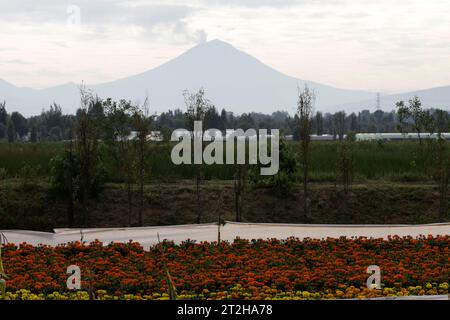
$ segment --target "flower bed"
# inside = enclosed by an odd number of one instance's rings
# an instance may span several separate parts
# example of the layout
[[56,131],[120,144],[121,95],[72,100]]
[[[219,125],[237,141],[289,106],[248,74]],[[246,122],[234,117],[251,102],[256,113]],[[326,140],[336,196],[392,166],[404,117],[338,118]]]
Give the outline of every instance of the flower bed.
[[[88,290],[95,293],[95,297],[101,299],[168,299],[168,289],[164,266],[168,268],[179,298],[191,299],[303,299],[357,298],[394,295],[448,294],[448,283],[450,279],[450,236],[430,237],[406,238],[392,237],[387,240],[358,238],[354,239],[345,238],[320,240],[290,238],[286,240],[236,240],[231,243],[196,243],[189,241],[176,245],[167,241],[146,251],[137,243],[103,245],[99,241],[86,245],[75,243],[53,247],[9,244],[3,247],[2,254],[5,271],[8,277],[6,299],[78,299],[89,298]],[[83,291],[71,292],[66,287],[67,276],[66,271],[69,265],[79,265],[81,272]],[[378,265],[381,269],[382,290],[370,290],[366,288],[367,275],[366,270],[369,265]]]

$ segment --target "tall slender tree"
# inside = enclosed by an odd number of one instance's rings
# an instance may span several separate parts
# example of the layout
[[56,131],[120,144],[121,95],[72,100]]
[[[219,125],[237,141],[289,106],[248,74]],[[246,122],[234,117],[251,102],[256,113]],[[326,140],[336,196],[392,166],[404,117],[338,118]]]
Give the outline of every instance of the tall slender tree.
[[303,190],[303,196],[304,200],[303,207],[303,217],[306,224],[310,219],[310,204],[308,184],[309,182],[310,156],[310,139],[312,128],[312,117],[314,109],[315,95],[313,91],[312,92],[306,84],[304,89],[298,93],[297,111],[299,122],[299,137],[301,141],[301,161],[303,176],[302,174]]
[[144,225],[143,215],[144,201],[144,186],[146,177],[149,172],[145,159],[147,152],[147,139],[151,132],[152,118],[149,114],[149,109],[148,96],[144,103],[141,107],[137,109],[134,115],[134,126],[137,132],[137,149],[138,161],[137,163],[139,187],[139,206],[138,215],[139,225],[142,226]]
[[114,160],[115,165],[116,163],[117,172],[124,181],[126,186],[126,190],[128,206],[128,225],[132,226],[132,210],[133,206],[132,199],[132,188],[135,178],[134,172],[135,156],[134,147],[130,137],[132,126],[132,117],[136,109],[129,101],[123,100],[118,103],[109,99],[108,99],[103,102],[103,106],[105,113],[105,119],[104,123],[105,127],[104,134],[105,138],[104,140],[108,150]]
[[75,132],[76,140],[76,150],[80,165],[80,193],[78,197],[82,205],[83,218],[83,222],[85,222],[89,211],[87,201],[97,192],[98,180],[100,173],[99,140],[101,127],[100,122],[102,119],[98,110],[102,109],[102,103],[98,97],[94,97],[93,94],[82,85],[80,88],[81,106],[78,112]]
[[[202,121],[204,127],[207,127],[207,117],[209,110],[213,107],[209,100],[205,96],[205,92],[202,87],[198,92],[192,93],[186,91],[183,93],[187,110],[185,115],[187,123],[188,129],[191,130],[192,135],[192,139],[194,139],[194,121]],[[203,209],[201,205],[200,192],[200,185],[203,179],[203,162],[200,164],[194,164],[195,170],[196,192],[197,214],[197,223],[201,222],[203,213]],[[202,148],[201,152],[203,153],[204,146],[202,141]]]

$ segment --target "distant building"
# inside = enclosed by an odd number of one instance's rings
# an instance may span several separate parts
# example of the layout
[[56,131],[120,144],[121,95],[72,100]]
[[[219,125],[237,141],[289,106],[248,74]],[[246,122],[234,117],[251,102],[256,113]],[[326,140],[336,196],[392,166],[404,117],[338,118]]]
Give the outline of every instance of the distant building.
[[[149,141],[155,141],[160,142],[164,140],[160,131],[151,131],[149,135],[147,135],[146,140]],[[129,136],[127,138],[129,141],[137,139],[138,133],[137,131],[131,131]]]
[[[335,137],[333,135],[325,134],[323,135],[311,135],[310,137],[311,141],[331,141],[335,140]],[[344,137],[345,139],[345,134]]]
[[[385,140],[391,141],[395,140],[418,140],[419,138],[418,133],[404,133],[406,134],[398,133],[357,133],[356,136],[356,141],[362,141]],[[432,134],[428,133],[420,133],[420,139],[437,139],[438,137],[437,133]],[[441,133],[441,137],[447,140],[450,140],[450,133]]]

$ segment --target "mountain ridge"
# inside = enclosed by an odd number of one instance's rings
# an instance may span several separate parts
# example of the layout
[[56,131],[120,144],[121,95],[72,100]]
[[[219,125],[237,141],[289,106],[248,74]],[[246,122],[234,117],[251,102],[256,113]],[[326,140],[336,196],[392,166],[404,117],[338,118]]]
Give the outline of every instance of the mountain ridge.
[[[126,99],[141,103],[148,94],[150,101],[150,106],[156,113],[176,108],[184,108],[184,101],[182,95],[183,90],[195,91],[202,87],[205,89],[207,97],[218,107],[240,114],[247,112],[271,113],[278,110],[285,110],[291,113],[295,112],[297,89],[307,83],[317,94],[316,109],[325,112],[332,112],[343,109],[350,111],[375,108],[375,92],[337,88],[332,86],[298,78],[284,74],[243,51],[236,48],[230,44],[219,40],[213,40],[194,47],[158,66],[138,74],[99,84],[86,86],[101,98]],[[0,78],[0,100],[6,100],[9,106],[26,115],[36,114],[54,102],[60,104],[66,113],[74,113],[79,105],[79,87],[72,82],[44,89],[19,88]],[[425,97],[424,106],[429,102],[442,101],[446,103],[446,107],[450,107],[450,86],[442,86],[442,99],[432,99],[433,94],[428,94],[426,89],[421,94]],[[386,101],[385,109],[397,95],[382,95],[382,102]],[[437,88],[427,89],[436,92]],[[388,109],[393,110],[395,104]]]

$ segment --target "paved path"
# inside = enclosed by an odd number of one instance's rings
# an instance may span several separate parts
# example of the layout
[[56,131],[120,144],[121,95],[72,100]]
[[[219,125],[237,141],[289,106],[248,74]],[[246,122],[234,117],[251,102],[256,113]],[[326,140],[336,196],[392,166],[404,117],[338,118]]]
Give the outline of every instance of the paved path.
[[[200,225],[166,226],[133,228],[72,229],[55,229],[54,233],[17,230],[7,230],[1,231],[10,243],[20,244],[24,242],[35,245],[41,244],[54,245],[80,240],[82,235],[85,242],[90,242],[97,239],[107,244],[111,242],[127,242],[131,240],[138,242],[146,248],[158,242],[158,233],[161,239],[167,239],[179,243],[187,239],[202,241],[217,241],[217,234],[218,228],[216,224],[202,224]],[[318,225],[284,224],[260,224],[227,222],[221,229],[221,239],[231,241],[238,237],[245,239],[261,239],[274,238],[283,239],[293,236],[302,239],[308,237],[318,239],[330,237],[335,238],[342,236],[351,237],[386,238],[390,235],[407,236],[416,237],[422,235],[450,235],[450,223],[422,225]]]
[[[423,295],[421,296],[408,296],[388,297],[381,297],[366,299],[362,299],[365,300],[450,300],[450,295]],[[356,300],[354,299],[349,299],[352,300]]]

